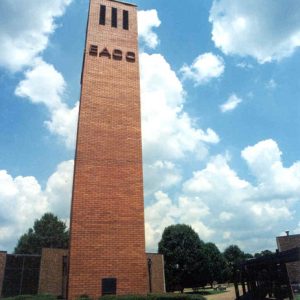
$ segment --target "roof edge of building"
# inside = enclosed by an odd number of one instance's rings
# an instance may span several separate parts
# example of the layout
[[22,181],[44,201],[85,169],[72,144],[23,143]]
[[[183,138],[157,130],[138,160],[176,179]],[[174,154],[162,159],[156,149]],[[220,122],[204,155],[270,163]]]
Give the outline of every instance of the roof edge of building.
[[110,0],[108,1],[115,2],[123,4],[130,6],[138,7],[136,6],[138,5],[131,3],[118,0]]

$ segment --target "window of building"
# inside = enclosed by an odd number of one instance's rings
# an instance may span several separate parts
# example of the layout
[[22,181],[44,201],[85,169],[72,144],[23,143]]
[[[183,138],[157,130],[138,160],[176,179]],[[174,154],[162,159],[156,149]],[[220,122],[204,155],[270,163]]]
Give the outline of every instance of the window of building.
[[105,5],[101,5],[100,8],[100,13],[99,24],[101,25],[105,25],[106,13],[106,7]]
[[129,28],[129,12],[127,10],[123,10],[123,29],[128,30]]
[[112,7],[112,13],[111,26],[117,28],[117,8]]

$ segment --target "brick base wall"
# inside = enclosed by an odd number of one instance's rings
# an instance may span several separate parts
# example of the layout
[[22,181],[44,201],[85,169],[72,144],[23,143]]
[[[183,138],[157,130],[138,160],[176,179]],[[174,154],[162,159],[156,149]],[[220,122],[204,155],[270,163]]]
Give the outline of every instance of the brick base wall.
[[38,292],[41,294],[51,294],[57,296],[64,296],[66,293],[66,279],[63,278],[63,257],[68,255],[68,250],[62,249],[45,249],[45,247],[42,251],[41,265],[40,270],[39,287]]
[[[147,253],[147,262],[149,258],[150,260],[151,258],[151,283],[152,293],[165,293],[165,287],[164,266],[164,260],[163,255],[159,254],[149,253]],[[150,291],[149,268],[148,266],[147,278],[148,286],[148,292],[151,292]]]
[[4,276],[6,261],[6,254],[8,253],[0,251],[0,298],[2,295],[2,288],[3,284]]
[[[295,235],[281,236],[276,238],[277,244],[279,251],[285,251],[296,247],[300,247],[300,234]],[[300,283],[300,261],[296,262],[287,264],[287,268],[291,284],[292,283]]]

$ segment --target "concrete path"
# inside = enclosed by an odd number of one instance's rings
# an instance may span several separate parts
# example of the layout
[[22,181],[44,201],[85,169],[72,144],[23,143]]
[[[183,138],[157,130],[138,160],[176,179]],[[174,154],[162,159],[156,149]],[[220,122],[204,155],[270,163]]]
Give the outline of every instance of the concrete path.
[[235,300],[235,292],[234,287],[229,287],[226,292],[220,294],[214,295],[205,296],[206,299],[209,300]]

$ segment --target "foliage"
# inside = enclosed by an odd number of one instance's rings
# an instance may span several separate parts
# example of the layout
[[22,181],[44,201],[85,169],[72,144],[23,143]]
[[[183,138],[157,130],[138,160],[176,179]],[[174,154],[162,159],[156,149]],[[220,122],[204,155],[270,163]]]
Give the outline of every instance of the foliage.
[[204,249],[207,261],[208,266],[207,267],[207,275],[206,273],[207,282],[210,283],[211,287],[213,286],[213,282],[215,281],[220,282],[224,282],[226,279],[226,273],[223,272],[226,268],[226,262],[223,255],[221,253],[217,247],[214,243],[207,243],[204,245]]
[[207,283],[205,275],[207,271],[207,261],[205,256],[204,245],[195,231],[190,226],[183,224],[177,224],[165,228],[158,246],[158,252],[164,255],[165,265],[166,286],[168,291],[181,290],[182,292],[185,287],[203,286]]
[[266,256],[274,254],[272,251],[268,250],[264,250],[259,253],[255,253],[254,256],[256,258],[264,256]]
[[45,213],[40,220],[35,220],[33,228],[29,228],[28,232],[22,235],[19,240],[16,247],[14,252],[17,254],[40,254],[43,247],[44,248],[60,248],[67,249],[68,247],[69,234],[64,222],[59,220],[58,218],[51,213]]
[[227,264],[227,276],[228,276],[227,280],[232,281],[233,279],[233,269],[235,265],[239,265],[240,264],[244,261],[250,258],[254,258],[253,257],[251,254],[245,253],[236,245],[231,245],[225,249],[223,253],[225,259]]

